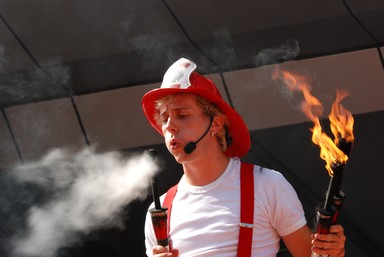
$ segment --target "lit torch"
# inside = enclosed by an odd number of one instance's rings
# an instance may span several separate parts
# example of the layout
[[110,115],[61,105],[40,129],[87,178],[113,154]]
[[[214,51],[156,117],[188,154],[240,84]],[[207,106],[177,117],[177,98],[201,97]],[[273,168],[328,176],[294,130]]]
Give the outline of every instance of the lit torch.
[[[346,195],[341,190],[341,185],[344,169],[350,153],[354,139],[353,132],[353,125],[354,121],[353,117],[349,111],[343,108],[340,102],[347,94],[345,91],[337,91],[337,95],[336,100],[333,104],[331,113],[329,116],[331,126],[331,130],[335,138],[334,141],[324,138],[328,138],[324,133],[318,134],[320,133],[315,134],[315,128],[313,131],[313,135],[312,139],[314,143],[319,145],[321,150],[321,158],[326,161],[326,168],[331,178],[329,184],[326,194],[326,198],[323,207],[319,209],[317,213],[318,233],[328,233],[330,225],[336,224]],[[322,256],[312,252],[312,253],[312,257]]]
[[[345,194],[340,190],[344,169],[350,153],[354,139],[353,132],[353,127],[354,119],[350,112],[344,108],[340,103],[347,95],[347,91],[337,91],[336,99],[332,106],[332,110],[329,116],[331,131],[335,138],[334,140],[330,139],[322,130],[318,116],[315,112],[322,112],[322,107],[321,102],[310,93],[310,87],[302,77],[294,76],[290,73],[286,71],[279,71],[275,73],[273,78],[282,80],[289,90],[294,91],[301,91],[305,100],[301,103],[302,110],[308,118],[312,120],[314,127],[311,129],[312,133],[312,141],[320,147],[320,156],[326,163],[326,168],[330,176],[330,182],[326,194],[326,198],[323,206],[318,209],[317,214],[317,233],[327,234],[331,225],[336,224],[338,219],[343,202],[345,198]],[[312,252],[312,257],[323,256]]]

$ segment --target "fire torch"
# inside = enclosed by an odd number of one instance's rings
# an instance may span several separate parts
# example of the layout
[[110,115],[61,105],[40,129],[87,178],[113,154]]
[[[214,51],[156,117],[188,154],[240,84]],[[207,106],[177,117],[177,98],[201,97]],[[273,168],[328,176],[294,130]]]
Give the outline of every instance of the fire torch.
[[[344,170],[351,151],[354,138],[353,133],[353,118],[350,112],[346,110],[341,106],[340,102],[347,94],[339,91],[335,102],[332,107],[332,111],[329,117],[331,124],[331,130],[335,137],[334,143],[329,141],[329,138],[323,133],[319,133],[315,134],[315,130],[312,138],[313,142],[319,145],[321,149],[321,156],[327,163],[326,168],[330,176],[330,180],[324,204],[325,205],[318,207],[316,220],[317,224],[317,233],[327,234],[331,225],[337,224],[345,197],[345,193],[341,190],[341,186]],[[312,252],[311,257],[326,257],[329,255],[320,255]]]
[[[318,116],[322,113],[323,108],[321,102],[311,94],[311,87],[303,76],[295,75],[287,71],[280,70],[276,70],[273,75],[274,80],[283,82],[283,83],[289,91],[300,91],[304,98],[301,104],[301,108],[305,115],[313,122],[314,126],[312,129],[312,141],[321,148],[320,157],[326,161],[326,168],[330,176],[330,181],[326,195],[324,205],[319,207],[317,211],[317,233],[327,234],[331,225],[336,224],[346,195],[341,190],[341,185],[344,169],[349,156],[354,138],[353,133],[353,118],[351,114],[348,110],[344,109],[340,102],[348,93],[345,91],[337,91],[336,99],[332,106],[332,110],[329,118],[332,132],[335,137],[335,140],[330,139],[322,130]],[[322,256],[312,252],[312,257],[317,257]]]
[[[154,203],[154,207],[149,210],[151,217],[154,230],[158,245],[164,246],[170,251],[169,239],[168,235],[167,212],[168,209],[161,206],[159,193],[158,192],[157,182],[155,176],[151,181],[152,194]],[[158,158],[157,153],[154,149],[151,149],[146,151],[147,154],[156,161],[158,161],[157,158]]]

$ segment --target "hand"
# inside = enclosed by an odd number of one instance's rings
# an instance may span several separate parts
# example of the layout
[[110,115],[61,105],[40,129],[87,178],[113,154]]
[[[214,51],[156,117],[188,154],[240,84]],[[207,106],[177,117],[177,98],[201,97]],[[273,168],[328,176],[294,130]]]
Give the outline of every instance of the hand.
[[179,254],[177,249],[173,249],[172,252],[169,252],[167,248],[159,245],[157,245],[153,247],[152,250],[153,257],[178,257]]
[[312,234],[312,251],[316,252],[316,253],[324,255],[328,255],[332,257],[345,257],[345,244],[346,238],[344,234],[344,228],[340,225],[331,225],[330,229],[328,234],[322,234],[318,233],[316,234]]

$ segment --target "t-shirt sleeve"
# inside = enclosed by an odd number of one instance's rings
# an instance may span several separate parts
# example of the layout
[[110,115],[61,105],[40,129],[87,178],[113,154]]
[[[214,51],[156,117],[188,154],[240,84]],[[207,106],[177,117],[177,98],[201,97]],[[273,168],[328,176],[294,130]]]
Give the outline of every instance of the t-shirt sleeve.
[[270,215],[270,221],[272,225],[280,236],[285,236],[296,231],[301,228],[307,223],[305,217],[303,208],[301,203],[298,197],[296,192],[292,186],[284,177],[280,172],[271,171],[268,176],[265,190],[268,192],[267,198],[268,198],[267,202],[268,208]]

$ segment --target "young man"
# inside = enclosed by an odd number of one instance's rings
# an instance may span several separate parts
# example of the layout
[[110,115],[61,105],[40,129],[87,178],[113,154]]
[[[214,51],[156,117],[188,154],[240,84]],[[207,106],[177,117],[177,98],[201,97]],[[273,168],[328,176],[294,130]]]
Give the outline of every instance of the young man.
[[[276,256],[281,238],[294,257],[311,257],[311,249],[318,254],[327,254],[333,257],[344,257],[345,238],[343,228],[339,225],[332,226],[329,235],[312,234],[306,223],[302,206],[293,188],[280,173],[256,165],[248,166],[248,172],[238,159],[247,153],[250,147],[250,136],[244,121],[234,109],[224,101],[213,82],[194,72],[196,64],[183,58],[173,64],[165,74],[161,87],[153,90],[144,95],[142,102],[144,112],[151,125],[164,137],[167,149],[182,166],[184,174],[179,183],[174,198],[170,200],[172,205],[170,216],[169,234],[174,249],[169,252],[167,248],[157,245],[150,215],[147,216],[145,228],[147,255],[159,257],[215,256],[267,257]],[[250,212],[253,217],[250,222],[244,222],[239,219],[248,206],[252,206]],[[251,200],[244,201],[241,186],[246,184],[250,190]],[[241,174],[251,174],[251,179],[245,178]],[[240,230],[248,231],[246,236],[240,234]],[[240,253],[244,249],[247,254]],[[246,202],[241,206],[240,201]],[[161,201],[165,201],[163,195]]]

